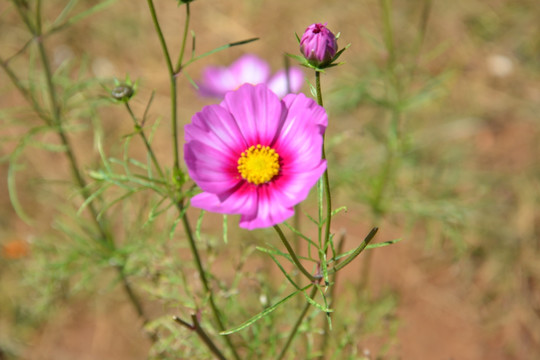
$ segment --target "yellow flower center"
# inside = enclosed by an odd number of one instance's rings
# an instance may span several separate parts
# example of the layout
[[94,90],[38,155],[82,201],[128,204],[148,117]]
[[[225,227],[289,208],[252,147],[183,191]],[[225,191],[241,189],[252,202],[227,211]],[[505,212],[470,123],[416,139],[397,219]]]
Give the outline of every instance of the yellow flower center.
[[238,160],[238,170],[242,178],[253,184],[258,185],[269,182],[271,180],[278,174],[280,169],[279,160],[279,155],[271,147],[258,145],[249,147],[248,149],[243,152]]

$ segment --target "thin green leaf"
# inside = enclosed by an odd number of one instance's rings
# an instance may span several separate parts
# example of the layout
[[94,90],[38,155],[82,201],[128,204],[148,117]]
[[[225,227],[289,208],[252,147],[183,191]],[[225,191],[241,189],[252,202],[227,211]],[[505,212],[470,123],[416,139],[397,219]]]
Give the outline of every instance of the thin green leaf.
[[15,174],[19,167],[19,165],[10,161],[8,168],[7,179],[8,192],[10,199],[12,205],[16,213],[23,221],[29,225],[33,225],[33,222],[29,216],[25,212],[20,202],[17,194],[16,181]]
[[205,215],[205,211],[203,210],[201,210],[196,225],[195,236],[197,240],[200,240],[201,238],[201,229],[204,213]]
[[172,225],[170,230],[169,233],[169,239],[173,239],[176,228],[179,222],[182,220],[183,214],[179,214]]
[[101,187],[90,195],[85,200],[79,208],[77,212],[77,216],[80,216],[81,214],[84,210],[93,200],[97,198],[103,193],[107,190],[110,185],[106,184],[105,185]]
[[147,220],[143,226],[143,227],[146,226],[151,223],[160,215],[166,211],[171,207],[173,206],[173,202],[169,202],[163,209],[160,209],[160,206],[169,198],[167,197],[162,197],[150,210]]
[[101,11],[117,0],[107,0],[97,4],[90,8],[78,14],[73,16],[61,24],[54,26],[45,33],[48,35],[61,30],[70,26],[95,13]]
[[336,54],[332,60],[332,63],[336,61],[342,54],[344,51],[348,49],[351,45],[352,44],[349,44],[347,45],[336,53]]
[[147,104],[145,108],[145,110],[143,114],[142,120],[142,124],[144,124],[146,121],[148,114],[150,108],[154,98],[155,94],[155,90],[153,91],[152,91],[151,95]]
[[312,286],[314,286],[310,284],[300,290],[297,290],[287,296],[271,306],[265,309],[263,312],[259,313],[243,323],[236,327],[219,333],[222,335],[229,335],[237,332],[242,330],[246,328],[255,322],[271,313],[277,309],[281,305],[287,301],[301,291],[304,291]]
[[265,251],[266,249],[260,247],[256,247],[257,250],[267,253],[272,259],[276,264],[281,271],[287,279],[295,288],[299,290],[300,288],[294,281],[286,271],[280,263],[271,252]]
[[131,158],[129,158],[128,161],[129,163],[142,169],[142,170],[147,171],[148,169],[148,165],[141,162],[135,159]]
[[308,302],[315,307],[324,312],[327,313],[333,312],[333,310],[324,305],[322,305],[313,300],[305,291],[301,291],[303,292],[303,294]]
[[[275,255],[281,256],[286,258],[292,262],[292,258],[291,258],[290,254],[282,252],[273,246],[271,245],[272,249],[269,249],[261,247],[257,247],[258,250],[268,253],[271,253]],[[316,263],[319,260],[317,260],[303,256],[297,255],[298,260],[299,259],[304,260]]]
[[226,245],[228,242],[228,226],[227,215],[223,215],[223,226],[222,224],[223,230],[223,240]]
[[378,230],[377,226],[370,231],[370,232],[363,241],[360,246],[358,246],[350,256],[342,262],[336,265],[331,269],[329,273],[334,273],[338,271],[347,265],[359,255],[366,247],[376,234]]
[[337,214],[342,211],[346,211],[345,212],[348,210],[346,206],[342,206],[342,207],[336,209],[331,212],[331,216],[335,216]]
[[311,240],[310,238],[303,234],[287,222],[284,222],[285,226],[287,227],[297,235],[311,244],[316,247],[317,247],[316,243]]
[[116,204],[128,198],[134,194],[138,192],[140,192],[145,190],[148,188],[142,187],[140,188],[129,191],[128,190],[125,194],[118,197],[112,201],[104,205],[102,209],[100,211],[97,216],[98,220],[102,218],[103,214],[110,208]]
[[183,65],[182,64],[182,68],[185,68],[194,62],[208,56],[231,47],[236,46],[243,45],[260,39],[258,38],[251,38],[249,39],[240,41],[227,44],[220,47],[216,48],[201,55],[194,57],[187,62]]
[[396,239],[384,242],[373,244],[366,246],[366,250],[369,249],[377,248],[386,246],[394,244],[402,240],[403,239],[400,238]]

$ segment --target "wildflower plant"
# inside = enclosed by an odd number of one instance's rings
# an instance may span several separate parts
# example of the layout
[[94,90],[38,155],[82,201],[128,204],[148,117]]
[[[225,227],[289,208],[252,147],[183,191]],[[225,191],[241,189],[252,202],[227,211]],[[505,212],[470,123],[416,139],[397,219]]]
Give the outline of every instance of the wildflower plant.
[[[290,356],[298,334],[324,333],[320,345],[306,347],[306,356],[326,357],[333,317],[348,316],[333,311],[336,275],[367,249],[387,245],[393,241],[369,245],[379,229],[367,231],[364,240],[348,251],[342,248],[344,235],[338,236],[332,226],[332,218],[346,208],[334,206],[325,150],[325,132],[329,119],[324,106],[320,80],[321,72],[336,65],[336,61],[346,48],[338,50],[337,39],[322,23],[309,26],[300,41],[300,63],[315,71],[315,100],[298,93],[303,81],[301,72],[296,66],[279,72],[271,79],[265,61],[252,56],[243,56],[229,68],[212,67],[205,71],[200,86],[201,93],[222,98],[221,102],[203,107],[185,127],[184,142],[179,134],[178,83],[184,77],[194,84],[187,72],[191,64],[225,49],[250,43],[256,38],[232,42],[198,56],[193,35],[191,57],[186,56],[192,1],[177,1],[186,14],[180,53],[173,57],[163,32],[153,0],[147,0],[148,10],[164,57],[170,88],[170,140],[173,164],[164,165],[157,155],[154,144],[154,130],[162,123],[149,121],[154,95],[149,95],[143,114],[138,114],[130,104],[140,96],[141,85],[127,77],[106,89],[113,102],[124,107],[134,131],[123,137],[124,151],[121,157],[112,156],[96,130],[96,144],[101,166],[81,167],[66,127],[69,115],[61,100],[63,93],[51,68],[46,39],[48,35],[103,7],[102,3],[70,19],[61,19],[47,28],[43,26],[42,0],[29,7],[26,1],[12,0],[13,5],[33,39],[13,57],[0,60],[2,68],[48,131],[57,136],[70,169],[77,199],[71,206],[77,207],[74,219],[67,226],[59,226],[69,240],[76,241],[77,256],[97,265],[93,269],[113,272],[123,292],[142,322],[156,358],[200,358],[237,359],[258,357],[283,359]],[[277,290],[268,285],[261,286],[261,306],[247,306],[235,312],[226,307],[232,302],[241,303],[250,295],[237,285],[239,273],[228,284],[212,267],[222,254],[215,253],[214,237],[203,234],[202,225],[206,212],[223,214],[223,237],[227,246],[228,215],[240,215],[239,227],[249,230],[271,228],[284,247],[260,244],[255,248],[269,257],[282,276],[283,285]],[[45,81],[43,87],[49,99],[45,102],[15,71],[10,63],[31,45],[35,45]],[[163,316],[152,317],[146,309],[151,300],[167,305]],[[312,192],[318,205],[314,216],[299,206]],[[130,152],[137,138],[147,155],[146,161],[134,158]],[[263,341],[266,321],[273,325],[264,356],[257,344]],[[241,254],[240,268],[253,254],[253,249],[238,248],[226,253]],[[22,207],[17,200],[17,190],[10,191],[15,208],[23,215]],[[298,308],[284,307],[295,297],[300,299]],[[288,315],[273,319],[272,313],[286,310]],[[190,262],[179,256],[188,252]],[[121,220],[112,208],[125,215]],[[198,339],[184,337],[187,331]],[[36,127],[28,132],[30,139],[34,134]],[[16,150],[10,164],[16,164]],[[71,11],[67,4],[63,17]]]

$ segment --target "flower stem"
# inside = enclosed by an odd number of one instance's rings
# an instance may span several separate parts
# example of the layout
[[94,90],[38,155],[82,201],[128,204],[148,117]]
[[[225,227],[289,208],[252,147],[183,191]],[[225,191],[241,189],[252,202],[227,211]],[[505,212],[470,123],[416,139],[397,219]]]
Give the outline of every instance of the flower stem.
[[[39,104],[36,98],[29,92],[24,87],[19,79],[6,63],[2,62],[2,66],[21,94],[29,101],[37,115],[50,126],[53,126],[65,150],[73,177],[84,200],[87,201],[91,196],[81,172],[71,144],[63,126],[63,121],[61,113],[61,109],[53,82],[52,72],[47,54],[43,43],[41,13],[41,0],[38,0],[36,4],[36,24],[32,24],[18,2],[14,0],[14,4],[27,28],[32,34],[37,43],[38,50],[46,81],[46,89],[48,94],[52,117],[47,116],[46,112]],[[91,213],[91,217],[99,233],[99,241],[112,251],[116,250],[113,237],[110,231],[105,224],[98,219],[98,214],[97,210],[91,201],[87,207]],[[138,315],[146,324],[148,319],[144,312],[141,301],[137,296],[128,281],[127,277],[124,272],[124,265],[115,267],[120,277],[123,287]],[[147,333],[150,339],[154,342],[156,341],[155,333]]]
[[[182,216],[182,222],[196,265],[198,273],[205,291],[209,298],[210,305],[214,318],[218,325],[219,330],[222,332],[226,330],[219,311],[215,302],[213,292],[209,284],[206,273],[203,267],[200,255],[194,239],[193,232],[182,202],[177,203],[177,207]],[[236,349],[229,336],[225,336],[225,340],[233,356],[237,360],[241,360],[236,350]]]
[[[170,82],[171,104],[171,131],[173,143],[173,155],[174,157],[173,174],[175,181],[179,183],[180,170],[179,155],[178,133],[177,128],[177,87],[176,74],[172,63],[170,54],[160,25],[157,16],[153,0],[147,0],[147,1],[152,18],[154,26],[160,42],[165,58]],[[189,12],[186,21],[189,21]]]
[[[170,82],[171,114],[172,132],[174,162],[173,169],[173,175],[175,183],[177,187],[177,191],[181,191],[181,174],[179,158],[179,148],[177,130],[177,74],[174,70],[169,51],[158,20],[153,0],[147,0],[152,19],[161,44],[162,50],[165,56]],[[197,269],[200,278],[205,291],[209,295],[209,300],[213,315],[221,332],[226,330],[215,302],[213,293],[208,281],[206,273],[203,267],[200,255],[196,245],[191,226],[188,220],[185,207],[180,194],[180,198],[173,198],[182,220],[183,225]],[[224,337],[227,345],[236,360],[240,359],[238,354],[234,345],[229,337]],[[186,3],[186,22],[189,22],[190,14],[189,5]],[[187,31],[185,29],[182,47],[184,49],[187,36]],[[178,58],[181,65],[183,55]]]
[[[320,355],[317,359],[320,360],[324,360],[325,356],[328,346],[330,336],[330,329],[329,322],[325,320],[324,325],[324,330],[323,337],[319,351]],[[334,308],[336,300],[335,294],[337,286],[338,278],[338,273],[333,274],[333,284],[330,288],[327,296],[328,300],[328,308]],[[345,231],[340,236],[337,247],[337,254],[342,254],[345,241]]]
[[[324,239],[324,245],[323,252],[326,253],[330,239],[330,235],[332,208],[332,202],[331,195],[329,178],[328,165],[323,175],[323,179],[324,189],[326,200],[326,223]],[[320,72],[315,70],[317,101],[320,106],[323,106],[323,102],[322,95],[320,77]],[[322,153],[322,158],[326,160],[325,142],[323,142]]]
[[315,275],[314,277],[309,271],[308,272],[299,260],[294,250],[286,238],[282,231],[278,225],[273,225],[274,229],[275,229],[290,255],[294,263],[299,270],[312,282],[316,282],[321,278],[317,278]]
[[[305,306],[295,324],[289,335],[285,344],[277,358],[277,360],[282,360],[286,354],[293,340],[297,333],[300,326],[310,307],[310,302],[306,302]],[[309,296],[313,300],[317,293],[317,286],[313,285],[313,287]]]
[[208,348],[218,359],[222,360],[226,360],[226,358],[212,340],[206,333],[201,326],[196,314],[192,314],[192,320],[193,324],[189,324],[189,323],[176,316],[172,317],[174,321],[192,331],[195,331],[201,340],[205,343]]
[[162,179],[166,179],[159,163],[144,131],[144,130],[138,122],[128,102],[124,103],[131,117],[134,122],[135,127],[137,131],[141,136],[142,139],[154,165],[159,174]]
[[186,3],[186,20],[184,25],[184,29],[182,41],[181,48],[178,60],[175,69],[177,74],[178,73],[182,70],[182,64],[186,45],[187,41],[187,35],[189,30],[190,14],[190,3]]

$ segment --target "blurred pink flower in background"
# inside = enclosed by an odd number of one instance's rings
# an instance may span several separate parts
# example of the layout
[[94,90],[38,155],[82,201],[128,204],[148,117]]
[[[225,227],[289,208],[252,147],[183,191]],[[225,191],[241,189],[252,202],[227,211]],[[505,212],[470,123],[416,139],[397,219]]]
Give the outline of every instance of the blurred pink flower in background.
[[335,36],[326,26],[326,24],[316,23],[309,26],[305,31],[300,42],[300,49],[305,58],[312,65],[318,67],[326,65],[330,63],[336,54],[338,49],[337,40]]
[[185,126],[185,159],[190,177],[204,191],[191,199],[192,206],[214,212],[226,214],[241,214],[240,227],[251,229],[273,226],[286,220],[294,214],[294,206],[306,198],[310,190],[326,169],[326,161],[322,159],[323,135],[327,125],[327,116],[324,108],[302,94],[288,94],[281,100],[263,84],[255,85],[245,84],[235,91],[227,93],[222,103],[206,106],[192,118],[192,123]]
[[227,92],[235,90],[245,83],[253,84],[254,85],[264,83],[277,95],[281,98],[290,93],[296,93],[301,89],[304,79],[301,69],[297,67],[290,67],[288,73],[288,77],[285,69],[278,71],[274,76],[270,77],[270,68],[267,62],[252,54],[246,54],[238,59],[228,67],[223,67],[209,66],[203,72],[202,78],[199,84],[199,92],[202,96],[211,97],[223,98]]

